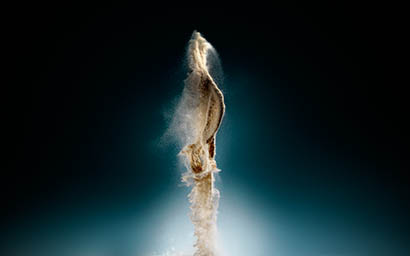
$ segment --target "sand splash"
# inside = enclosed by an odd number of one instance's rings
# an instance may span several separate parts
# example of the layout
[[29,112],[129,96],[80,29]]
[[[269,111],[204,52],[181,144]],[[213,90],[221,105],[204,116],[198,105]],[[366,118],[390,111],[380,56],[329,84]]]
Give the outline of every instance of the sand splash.
[[191,212],[191,218],[195,230],[196,242],[194,246],[196,249],[194,256],[213,256],[217,255],[216,243],[215,243],[217,227],[216,226],[216,219],[219,197],[219,192],[214,186],[214,173],[219,172],[215,160],[215,155],[216,151],[215,140],[216,134],[220,125],[225,111],[224,98],[222,93],[209,73],[210,66],[208,62],[209,56],[216,51],[213,48],[202,36],[199,32],[194,31],[188,47],[187,55],[189,68],[190,70],[186,79],[184,88],[181,99],[177,107],[173,120],[173,129],[183,146],[179,155],[184,162],[188,172],[183,174],[182,181],[192,187],[189,197]]

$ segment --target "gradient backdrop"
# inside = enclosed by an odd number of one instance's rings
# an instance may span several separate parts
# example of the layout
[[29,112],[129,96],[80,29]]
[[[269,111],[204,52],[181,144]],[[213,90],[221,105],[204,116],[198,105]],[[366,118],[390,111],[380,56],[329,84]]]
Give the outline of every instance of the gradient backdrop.
[[193,232],[188,216],[187,188],[180,184],[181,165],[177,161],[178,148],[162,138],[185,79],[184,60],[185,48],[193,29],[199,30],[218,51],[224,72],[222,87],[226,101],[226,115],[217,138],[217,162],[222,170],[216,182],[221,192],[219,219],[220,240],[227,256],[409,256],[409,151],[408,98],[398,77],[403,73],[394,58],[401,56],[403,31],[400,27],[400,14],[393,8],[382,6],[278,6],[242,9],[144,9],[135,3],[119,6],[38,4],[22,8],[15,17],[18,28],[13,33],[19,67],[13,102],[9,107],[16,127],[11,134],[14,165],[3,173],[2,184],[2,225],[1,250],[5,256],[57,255],[62,256],[149,256],[166,252],[192,250]]

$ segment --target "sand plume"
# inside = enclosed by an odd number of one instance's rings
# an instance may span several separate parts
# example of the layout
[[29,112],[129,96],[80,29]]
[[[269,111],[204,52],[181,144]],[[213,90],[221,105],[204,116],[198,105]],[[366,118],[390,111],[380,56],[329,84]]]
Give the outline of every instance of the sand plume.
[[214,186],[214,173],[219,171],[215,161],[215,154],[216,150],[215,141],[216,134],[221,123],[224,114],[225,108],[223,95],[210,74],[208,60],[209,54],[214,51],[213,47],[203,38],[199,32],[194,31],[188,47],[187,55],[188,61],[188,65],[190,70],[185,82],[183,93],[175,115],[173,125],[176,130],[178,136],[183,145],[180,155],[183,159],[188,171],[183,175],[182,180],[193,187],[189,195],[189,199],[191,203],[191,219],[194,225],[195,231],[196,241],[195,245],[196,249],[195,256],[212,256],[217,255],[215,245],[216,223],[216,216],[219,196],[219,192]]

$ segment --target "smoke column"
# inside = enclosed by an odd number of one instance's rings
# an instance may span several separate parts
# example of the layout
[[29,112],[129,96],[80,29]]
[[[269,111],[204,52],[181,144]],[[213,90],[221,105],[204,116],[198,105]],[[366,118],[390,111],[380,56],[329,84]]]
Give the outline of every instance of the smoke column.
[[182,179],[188,186],[192,186],[192,190],[189,195],[189,200],[191,204],[191,220],[194,225],[194,233],[196,237],[196,241],[195,245],[196,251],[194,256],[213,256],[217,255],[215,243],[216,227],[216,218],[219,196],[219,192],[214,186],[214,173],[218,171],[215,160],[215,137],[222,120],[224,114],[225,108],[223,95],[211,76],[209,72],[210,67],[208,61],[210,56],[217,55],[212,46],[203,38],[199,32],[194,31],[188,46],[187,54],[189,70],[188,76],[184,82],[185,84],[181,99],[177,107],[173,120],[172,127],[183,147],[179,155],[183,160],[188,171],[182,175]]

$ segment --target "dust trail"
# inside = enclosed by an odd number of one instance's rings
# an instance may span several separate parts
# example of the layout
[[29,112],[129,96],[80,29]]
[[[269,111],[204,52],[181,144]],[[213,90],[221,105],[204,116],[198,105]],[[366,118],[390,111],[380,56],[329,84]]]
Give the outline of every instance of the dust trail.
[[215,138],[224,114],[225,108],[223,95],[214,81],[209,72],[208,56],[214,51],[212,46],[203,38],[199,32],[194,31],[188,46],[187,57],[190,71],[185,81],[185,85],[180,102],[174,115],[172,126],[183,146],[180,155],[184,162],[188,171],[183,174],[182,180],[188,185],[192,186],[192,190],[189,195],[189,199],[191,204],[191,219],[194,225],[196,240],[195,246],[196,250],[194,256],[213,256],[217,255],[215,243],[216,225],[216,218],[219,196],[219,192],[214,186],[214,173],[218,171],[215,160]]

